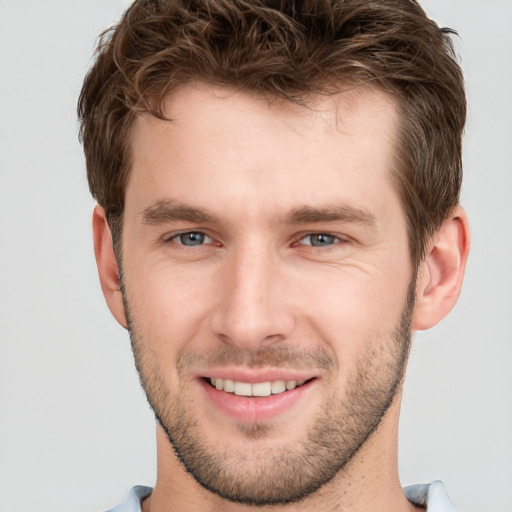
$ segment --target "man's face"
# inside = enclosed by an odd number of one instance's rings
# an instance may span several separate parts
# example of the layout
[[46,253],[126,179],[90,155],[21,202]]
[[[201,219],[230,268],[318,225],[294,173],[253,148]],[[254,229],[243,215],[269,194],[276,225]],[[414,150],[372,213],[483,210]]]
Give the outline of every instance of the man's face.
[[279,100],[268,101],[228,90],[199,85],[182,88],[167,99],[168,122],[144,115],[136,121],[132,136],[133,166],[126,193],[122,254],[124,296],[136,361],[150,403],[181,461],[201,485],[230,500],[256,504],[284,503],[305,497],[335,476],[360,449],[386,413],[402,378],[408,351],[412,303],[413,271],[409,256],[405,216],[391,179],[396,121],[396,106],[386,94],[367,89],[321,100],[307,108]]

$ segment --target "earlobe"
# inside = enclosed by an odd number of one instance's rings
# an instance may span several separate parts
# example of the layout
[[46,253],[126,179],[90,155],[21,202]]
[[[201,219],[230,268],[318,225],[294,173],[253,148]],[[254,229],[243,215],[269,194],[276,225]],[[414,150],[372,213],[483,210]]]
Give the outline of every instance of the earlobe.
[[94,251],[102,290],[108,306],[111,312],[118,322],[126,329],[127,325],[119,279],[119,269],[114,250],[110,230],[106,218],[105,212],[103,208],[98,205],[94,208],[93,217],[93,223]]
[[469,251],[470,237],[467,216],[462,208],[457,207],[443,223],[438,231],[433,236],[427,249],[426,255],[418,270],[416,300],[413,316],[412,325],[413,330],[424,330],[434,326],[450,312],[457,302],[461,289]]

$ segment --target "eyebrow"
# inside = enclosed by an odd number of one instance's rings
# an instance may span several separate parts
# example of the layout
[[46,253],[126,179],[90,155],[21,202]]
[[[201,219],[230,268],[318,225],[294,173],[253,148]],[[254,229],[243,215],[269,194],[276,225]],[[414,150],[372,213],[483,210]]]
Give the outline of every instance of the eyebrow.
[[185,205],[175,201],[169,200],[161,200],[141,210],[139,213],[143,224],[156,225],[163,224],[174,221],[183,221],[195,223],[220,223],[220,219],[216,216],[202,209]]
[[287,215],[286,220],[289,224],[300,224],[330,222],[343,222],[367,225],[374,228],[377,224],[375,215],[368,210],[351,205],[335,205],[321,208],[310,207],[308,206],[298,208],[293,210]]
[[[301,224],[329,222],[343,222],[367,225],[373,228],[377,224],[375,214],[363,208],[350,205],[334,205],[320,208],[307,206],[296,208],[286,215],[284,219],[286,223],[294,225]],[[161,200],[141,210],[139,214],[143,224],[157,225],[175,221],[182,221],[196,223],[221,223],[221,218],[203,209],[190,206],[171,200]]]

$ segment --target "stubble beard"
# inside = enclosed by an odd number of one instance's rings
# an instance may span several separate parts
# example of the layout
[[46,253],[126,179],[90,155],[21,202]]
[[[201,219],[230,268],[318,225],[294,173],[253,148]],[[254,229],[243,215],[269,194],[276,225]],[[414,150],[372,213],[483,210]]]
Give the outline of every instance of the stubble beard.
[[[376,430],[398,391],[403,379],[411,343],[411,320],[415,294],[415,280],[410,284],[407,301],[393,332],[365,344],[366,352],[357,360],[355,376],[347,384],[343,398],[335,392],[325,400],[320,411],[299,443],[283,446],[281,450],[265,445],[267,434],[272,427],[266,424],[237,425],[237,430],[245,437],[244,449],[221,450],[210,444],[189,407],[190,399],[186,389],[170,390],[166,385],[162,370],[146,344],[139,336],[124,289],[123,296],[134,357],[141,383],[158,422],[165,432],[176,455],[186,470],[202,487],[223,498],[236,503],[258,506],[287,504],[302,500],[318,490],[342,471]],[[299,361],[316,361],[318,366],[335,366],[328,351],[320,350],[300,354],[288,347],[269,348],[252,355],[239,353],[235,347],[222,353],[221,359],[257,367],[260,360],[271,361],[275,367],[290,366]],[[192,359],[203,357],[188,354]],[[188,364],[184,362],[178,373]]]

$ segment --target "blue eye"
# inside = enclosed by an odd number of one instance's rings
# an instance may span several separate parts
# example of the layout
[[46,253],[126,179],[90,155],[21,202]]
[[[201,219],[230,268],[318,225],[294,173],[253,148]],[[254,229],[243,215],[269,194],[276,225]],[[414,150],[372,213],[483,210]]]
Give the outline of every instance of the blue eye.
[[316,234],[312,234],[308,235],[301,240],[302,244],[311,246],[316,247],[325,247],[330,246],[339,242],[339,238],[333,235],[322,233],[318,233]]
[[185,232],[174,236],[170,240],[178,244],[190,247],[198,246],[202,245],[206,243],[211,243],[212,239],[205,234],[201,232],[195,232]]

